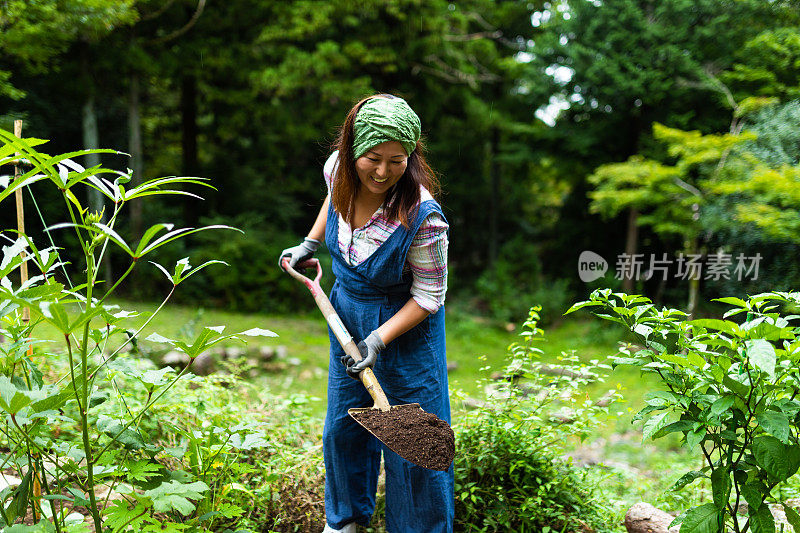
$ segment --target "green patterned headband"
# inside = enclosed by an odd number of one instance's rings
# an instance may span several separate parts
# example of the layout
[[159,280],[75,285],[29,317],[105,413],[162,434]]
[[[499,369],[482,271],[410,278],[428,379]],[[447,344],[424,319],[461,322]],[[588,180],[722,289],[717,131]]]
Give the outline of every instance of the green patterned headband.
[[404,99],[397,97],[374,97],[364,103],[358,112],[354,124],[354,138],[353,145],[354,159],[358,159],[372,147],[387,141],[396,141],[400,143],[409,156],[414,150],[421,134],[421,124],[419,118]]

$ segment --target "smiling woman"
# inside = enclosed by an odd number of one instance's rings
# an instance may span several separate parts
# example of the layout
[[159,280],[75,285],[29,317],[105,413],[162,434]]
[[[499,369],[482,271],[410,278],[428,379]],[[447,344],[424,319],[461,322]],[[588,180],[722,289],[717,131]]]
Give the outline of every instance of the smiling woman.
[[373,515],[381,455],[386,471],[386,522],[388,531],[450,532],[453,526],[453,466],[446,471],[429,470],[408,462],[386,447],[348,415],[349,408],[371,407],[373,401],[358,378],[363,369],[371,367],[392,405],[418,403],[423,410],[449,423],[450,413],[445,351],[444,303],[447,281],[448,224],[436,199],[439,184],[422,154],[420,119],[403,99],[388,95],[377,95],[358,102],[347,115],[337,141],[337,150],[330,156],[323,170],[329,193],[307,238],[300,245],[283,251],[281,257],[293,265],[313,255],[323,237],[330,252],[336,281],[329,298],[348,331],[357,339],[362,361],[347,357],[331,333],[327,411],[323,436],[323,449],[326,471],[325,499],[326,533],[355,531],[356,524],[367,525]]

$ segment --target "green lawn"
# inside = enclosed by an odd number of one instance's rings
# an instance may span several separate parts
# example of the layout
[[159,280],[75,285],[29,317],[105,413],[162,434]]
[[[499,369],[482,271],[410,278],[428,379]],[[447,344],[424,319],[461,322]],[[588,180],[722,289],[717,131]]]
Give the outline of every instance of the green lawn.
[[[327,327],[321,315],[314,314],[297,316],[248,314],[170,305],[164,308],[140,334],[140,340],[155,332],[170,338],[178,338],[197,331],[204,326],[226,326],[226,332],[236,332],[257,327],[271,330],[279,335],[274,338],[256,338],[249,341],[251,345],[285,346],[287,354],[275,372],[261,374],[253,380],[256,384],[278,395],[300,394],[317,398],[315,412],[324,414],[328,356]],[[459,389],[469,396],[482,396],[480,379],[502,369],[509,344],[518,339],[519,323],[513,328],[460,312],[451,312],[447,318],[447,345],[448,361],[456,364],[449,376],[451,389]],[[623,332],[612,324],[577,316],[571,316],[545,329],[545,338],[538,346],[544,350],[543,360],[552,361],[563,351],[574,349],[583,360],[605,359],[616,351],[616,345]],[[633,403],[640,404],[641,382],[637,371],[617,369],[611,375],[607,383],[597,384],[590,393],[621,385],[632,395]],[[132,320],[131,326],[139,326],[157,305],[137,302],[117,302],[123,309],[139,311],[143,315]]]
[[[155,331],[168,338],[192,337],[204,326],[226,326],[225,332],[236,332],[254,328],[273,330],[279,337],[250,339],[251,345],[284,346],[287,354],[272,371],[259,374],[250,379],[253,384],[275,395],[309,404],[313,415],[322,417],[325,411],[328,350],[327,326],[319,314],[289,316],[235,313],[211,309],[206,310],[184,306],[168,306],[139,335],[142,340]],[[623,367],[610,372],[605,381],[593,384],[586,393],[596,399],[610,388],[621,388],[627,403],[614,410],[623,412],[621,416],[602,425],[583,447],[576,447],[576,458],[588,452],[602,461],[631,465],[619,471],[612,466],[603,485],[630,506],[634,500],[656,501],[667,487],[685,470],[686,455],[676,450],[677,441],[666,439],[642,444],[638,426],[631,426],[632,415],[643,405],[642,396],[652,385],[642,379],[637,370]],[[456,311],[448,313],[447,340],[449,361],[457,364],[449,376],[451,391],[460,390],[467,396],[483,398],[483,378],[503,369],[509,344],[518,340],[520,325],[497,324],[480,317]],[[545,327],[544,340],[537,345],[544,351],[542,358],[545,362],[554,361],[562,351],[574,350],[582,360],[605,360],[616,351],[617,343],[625,337],[625,332],[616,325],[577,314],[566,317],[558,323]],[[156,304],[133,302],[117,302],[124,309],[143,313],[124,327],[132,328],[143,323]],[[453,418],[458,419],[464,408],[457,400],[453,405]],[[158,345],[142,341],[145,348],[158,349]],[[37,337],[47,336],[48,331],[39,331]],[[51,339],[59,338],[53,329]]]
[[[328,356],[327,326],[321,315],[313,314],[296,316],[234,313],[221,310],[167,305],[138,336],[142,339],[155,332],[169,338],[184,338],[193,336],[204,326],[226,326],[225,333],[231,333],[256,328],[270,329],[279,336],[272,338],[249,338],[250,346],[285,346],[287,356],[275,365],[275,371],[261,374],[252,379],[255,384],[277,395],[303,395],[317,398],[314,411],[321,416],[325,412]],[[447,315],[447,345],[448,361],[456,366],[449,374],[451,390],[459,389],[471,397],[482,397],[481,379],[502,370],[509,345],[519,339],[520,325],[498,324],[481,317],[455,311]],[[605,359],[615,352],[618,341],[624,337],[624,331],[613,324],[572,314],[556,324],[546,327],[544,338],[538,345],[544,352],[543,361],[553,361],[564,351],[575,350],[582,360]],[[641,398],[646,388],[636,369],[618,368],[612,372],[604,383],[597,383],[588,391],[591,395],[601,394],[610,388],[622,388],[631,408],[635,409],[642,404]],[[121,309],[140,312],[140,317],[131,318],[125,327],[136,330],[158,306],[154,303],[119,301]],[[57,332],[46,329],[37,333],[57,340]],[[629,416],[623,429],[628,428]],[[454,404],[454,412],[461,407]]]

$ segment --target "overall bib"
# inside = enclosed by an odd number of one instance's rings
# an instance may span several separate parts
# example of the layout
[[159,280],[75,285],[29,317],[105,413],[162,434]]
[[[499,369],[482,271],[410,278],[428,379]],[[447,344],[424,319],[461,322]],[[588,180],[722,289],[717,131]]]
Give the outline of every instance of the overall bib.
[[[412,464],[384,446],[348,415],[348,409],[354,407],[371,407],[374,403],[362,383],[347,376],[339,358],[345,354],[330,329],[330,357],[328,387],[328,405],[323,434],[323,451],[326,471],[325,492],[326,520],[331,527],[339,529],[352,521],[367,526],[374,511],[380,460],[383,451],[386,479],[386,524],[388,533],[435,533],[452,531],[454,511],[453,466],[446,472],[429,470]],[[362,340],[399,310],[410,298],[411,274],[402,275],[407,253],[422,222],[432,211],[444,216],[437,202],[428,200],[421,203],[408,228],[399,225],[386,241],[364,261],[356,266],[349,266],[341,256],[338,241],[338,216],[331,203],[327,218],[325,240],[333,260],[332,269],[336,279],[329,299],[356,343]],[[391,405],[417,403],[427,411],[450,423],[450,417],[445,350],[445,315],[442,307],[418,325],[388,344],[378,357],[373,370]]]

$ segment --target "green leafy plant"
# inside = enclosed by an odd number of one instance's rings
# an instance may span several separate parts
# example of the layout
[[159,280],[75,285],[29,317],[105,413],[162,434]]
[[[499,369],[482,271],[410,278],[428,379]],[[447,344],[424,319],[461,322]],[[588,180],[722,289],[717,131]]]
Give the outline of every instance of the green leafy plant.
[[520,341],[509,346],[508,361],[501,380],[490,383],[487,401],[479,408],[467,414],[456,428],[457,450],[455,464],[457,529],[464,531],[585,531],[587,527],[595,531],[610,530],[604,518],[609,515],[593,497],[595,488],[583,472],[559,457],[569,443],[584,439],[597,424],[610,418],[610,405],[620,397],[616,390],[611,390],[602,401],[593,401],[586,395],[585,386],[602,378],[600,371],[606,369],[597,362],[581,363],[573,353],[562,353],[557,365],[546,365],[540,361],[541,350],[534,345],[542,338],[543,331],[538,328],[539,308],[532,308],[523,326]]
[[[716,532],[731,529],[738,533],[775,532],[774,520],[768,504],[776,487],[793,476],[800,466],[800,371],[797,363],[800,358],[800,328],[796,324],[799,315],[784,315],[783,307],[800,303],[800,292],[774,292],[755,295],[746,300],[730,297],[715,300],[731,307],[720,319],[687,320],[687,314],[677,309],[657,308],[645,297],[604,290],[593,291],[589,300],[572,305],[569,313],[586,307],[601,318],[622,324],[635,334],[641,345],[622,345],[613,365],[634,365],[644,373],[657,376],[659,388],[645,395],[646,405],[635,418],[644,420],[643,439],[659,438],[672,433],[679,433],[685,446],[702,454],[704,468],[687,473],[676,482],[675,488],[681,488],[700,478],[710,479],[714,501],[694,507],[678,517],[682,533]],[[791,507],[783,505],[787,519],[796,531],[800,526],[800,515]],[[746,501],[748,517],[741,524],[736,512]]]
[[[204,178],[158,177],[131,188],[131,175],[97,166],[85,169],[72,158],[94,153],[117,153],[111,150],[84,150],[51,157],[33,148],[46,142],[38,139],[21,139],[1,129],[0,166],[25,160],[31,168],[16,179],[3,178],[0,203],[32,183],[49,181],[63,196],[67,221],[46,228],[50,246],[40,249],[31,236],[8,229],[3,233],[15,235],[3,249],[0,264],[0,334],[7,339],[0,346],[3,367],[0,376],[0,414],[3,418],[2,435],[9,449],[0,468],[16,468],[22,476],[21,484],[0,494],[0,525],[21,532],[26,526],[20,523],[29,510],[38,529],[42,518],[58,533],[70,527],[67,520],[73,507],[87,507],[96,531],[151,530],[182,530],[203,517],[188,518],[209,488],[208,479],[179,468],[167,468],[164,447],[150,440],[146,425],[156,406],[187,374],[192,361],[214,344],[247,336],[275,336],[270,330],[254,329],[237,334],[223,334],[223,327],[204,327],[192,341],[176,341],[154,334],[157,339],[188,355],[189,363],[180,369],[150,369],[142,372],[134,366],[122,364],[124,351],[169,299],[177,286],[202,269],[222,261],[214,259],[192,268],[188,259],[179,260],[172,271],[155,264],[171,283],[170,291],[148,321],[136,328],[128,327],[135,314],[121,310],[107,300],[142,260],[163,246],[195,233],[212,229],[235,229],[224,225],[175,229],[171,224],[159,223],[147,228],[138,243],[129,245],[117,229],[123,207],[131,200],[164,195],[193,195],[180,188],[190,185],[211,187]],[[72,285],[52,236],[64,230],[73,232],[80,247],[82,283]],[[126,269],[120,278],[101,280],[98,269],[111,245],[128,260]],[[79,201],[86,186],[103,194],[110,212],[92,212]],[[62,361],[62,375],[42,372],[44,361]],[[57,332],[62,348],[53,347],[43,330],[45,326]],[[130,379],[123,390],[115,381],[122,376]],[[56,272],[65,274],[69,287],[56,279]],[[112,492],[122,495],[123,499],[109,503]],[[34,273],[28,280],[21,271],[29,267]]]

